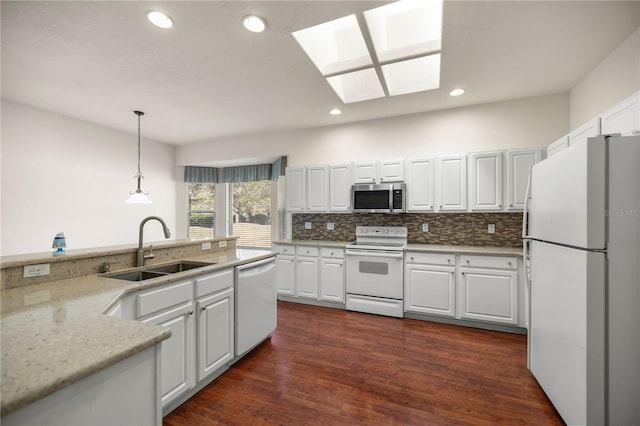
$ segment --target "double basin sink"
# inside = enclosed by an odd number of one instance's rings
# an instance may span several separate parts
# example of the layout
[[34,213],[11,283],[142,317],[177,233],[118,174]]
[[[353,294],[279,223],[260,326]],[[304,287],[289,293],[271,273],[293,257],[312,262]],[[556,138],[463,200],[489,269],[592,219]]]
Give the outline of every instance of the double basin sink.
[[172,274],[182,272],[207,266],[215,264],[210,262],[181,261],[163,265],[151,266],[144,268],[146,269],[133,271],[122,273],[118,273],[106,276],[109,278],[124,280],[137,282],[169,275]]

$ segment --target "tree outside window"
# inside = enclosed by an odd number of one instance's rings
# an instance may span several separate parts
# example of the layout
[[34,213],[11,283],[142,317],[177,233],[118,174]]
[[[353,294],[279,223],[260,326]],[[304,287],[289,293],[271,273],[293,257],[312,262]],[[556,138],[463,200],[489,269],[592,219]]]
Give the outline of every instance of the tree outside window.
[[239,182],[231,184],[231,200],[230,204],[232,219],[232,234],[239,237],[237,244],[239,246],[252,247],[271,247],[271,181],[264,181]]

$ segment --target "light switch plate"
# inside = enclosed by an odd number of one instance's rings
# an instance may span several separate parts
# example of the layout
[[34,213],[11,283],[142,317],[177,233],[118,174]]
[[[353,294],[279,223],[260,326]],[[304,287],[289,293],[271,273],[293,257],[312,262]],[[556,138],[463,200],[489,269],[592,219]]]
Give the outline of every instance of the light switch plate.
[[222,248],[223,248],[227,246],[227,242],[226,240],[224,241],[220,241],[219,243],[219,247]]
[[312,223],[310,222],[305,222],[304,227],[305,230],[310,230],[312,227]]
[[334,223],[332,222],[327,222],[326,226],[327,228],[327,230],[334,230]]
[[50,275],[50,264],[45,264],[25,265],[23,268],[23,278],[42,276]]
[[495,224],[489,224],[488,227],[488,233],[490,234],[494,234],[495,232]]
[[202,243],[201,248],[203,251],[206,250],[210,250],[211,248],[211,243],[209,242],[205,242],[207,243]]

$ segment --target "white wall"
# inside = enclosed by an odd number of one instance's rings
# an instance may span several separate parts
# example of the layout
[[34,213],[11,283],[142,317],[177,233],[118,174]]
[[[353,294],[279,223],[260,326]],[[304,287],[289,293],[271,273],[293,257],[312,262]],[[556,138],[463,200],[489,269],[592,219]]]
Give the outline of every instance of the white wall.
[[247,136],[179,147],[175,150],[177,165],[197,165],[215,161],[225,161],[242,158],[288,155],[288,165],[303,165],[400,158],[407,158],[437,154],[455,154],[487,150],[545,146],[569,131],[568,94],[555,94],[545,96],[492,103],[356,123],[270,134]]
[[570,128],[574,129],[636,92],[640,90],[640,29],[638,29],[581,80],[570,92]]
[[[141,145],[141,169],[145,178],[142,182],[142,188],[148,191],[153,203],[149,205],[138,205],[123,203],[128,197],[128,191],[135,188],[136,183],[133,177],[137,170],[137,118],[131,113],[131,134],[127,134],[12,102],[2,100],[1,163],[1,255],[7,255],[50,251],[53,238],[57,232],[65,232],[69,249],[137,243],[139,222],[146,216],[155,215],[162,217],[176,236],[176,190],[174,147],[143,139]],[[159,223],[151,222],[145,226],[145,242],[164,240]],[[140,128],[144,136],[144,117]]]

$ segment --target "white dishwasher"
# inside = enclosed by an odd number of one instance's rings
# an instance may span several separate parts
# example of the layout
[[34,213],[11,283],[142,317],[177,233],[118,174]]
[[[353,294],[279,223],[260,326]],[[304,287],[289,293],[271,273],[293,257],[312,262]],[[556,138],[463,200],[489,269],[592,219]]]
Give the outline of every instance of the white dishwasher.
[[265,340],[276,327],[277,315],[277,301],[275,283],[275,257],[249,263],[236,267],[235,322],[235,350],[236,356],[241,356]]

